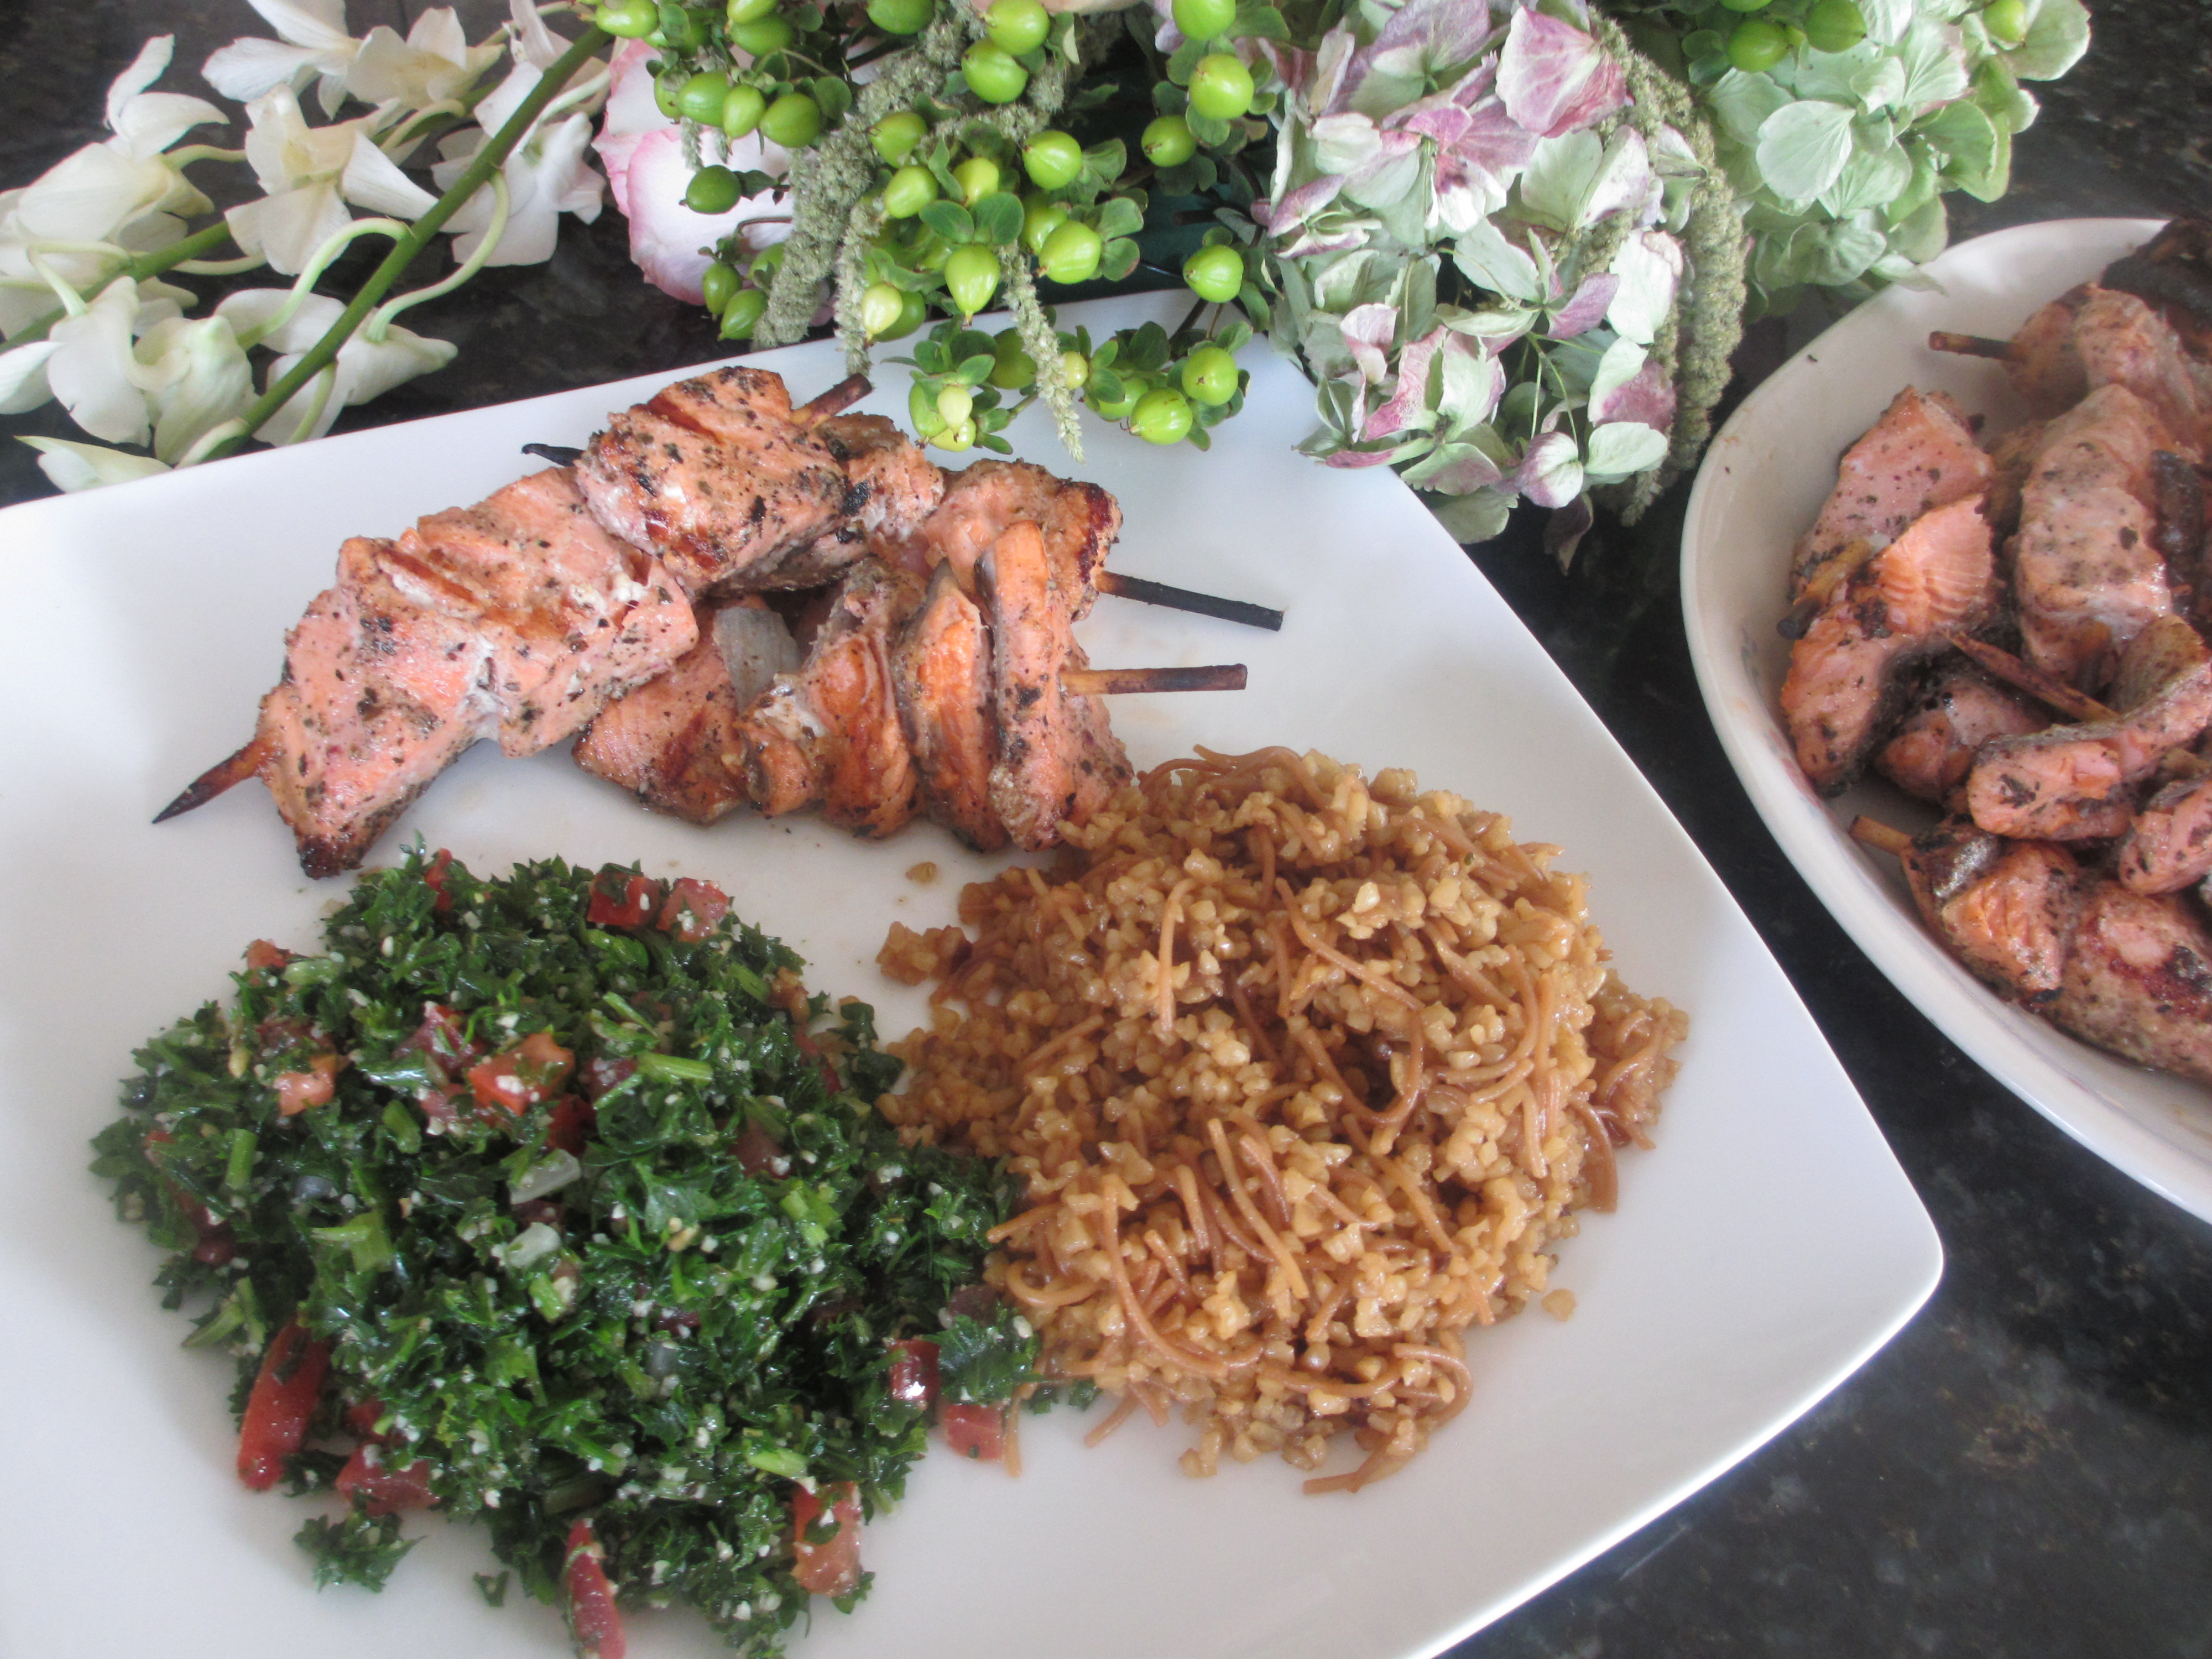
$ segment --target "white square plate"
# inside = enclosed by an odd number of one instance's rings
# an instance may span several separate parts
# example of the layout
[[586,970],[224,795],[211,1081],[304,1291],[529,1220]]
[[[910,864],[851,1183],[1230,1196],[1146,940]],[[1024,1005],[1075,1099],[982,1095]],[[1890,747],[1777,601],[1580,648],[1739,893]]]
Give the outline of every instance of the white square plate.
[[2202,1218],[2212,1221],[2212,1091],[2093,1049],[1994,994],[1959,964],[1920,922],[1894,860],[1851,842],[1847,826],[1861,812],[1913,830],[1934,821],[1934,811],[1875,778],[1824,803],[1806,785],[1775,710],[1790,650],[1774,627],[1785,608],[1790,550],[1836,485],[1836,460],[1905,385],[1950,392],[1995,435],[2025,418],[2000,364],[1929,350],[1934,329],[2008,338],[2034,310],[2150,238],[2160,221],[2072,220],[2021,226],[1972,240],[1948,251],[1929,268],[1935,289],[1889,289],[1825,332],[1747,398],[1713,443],[1692,496],[1684,530],[1682,594],[1692,654],[1709,712],[1754,805],[1809,885],[1869,957],[1928,1018],[1998,1079],[2098,1156]]
[[[1250,406],[1206,453],[1158,449],[1092,425],[1083,472],[1117,493],[1128,515],[1116,568],[1288,609],[1279,635],[1103,599],[1084,632],[1101,665],[1249,661],[1246,693],[1118,699],[1114,717],[1139,766],[1208,746],[1310,745],[1370,768],[1402,764],[1496,809],[1593,874],[1596,911],[1628,981],[1690,1010],[1694,1029],[1652,1153],[1624,1160],[1620,1212],[1590,1218],[1554,1276],[1580,1299],[1566,1324],[1534,1311],[1471,1342],[1474,1403],[1404,1473],[1356,1497],[1302,1498],[1297,1472],[1272,1461],[1194,1483],[1176,1470],[1184,1435],[1137,1423],[1087,1451],[1080,1418],[1030,1419],[1023,1475],[933,1455],[866,1544],[877,1589],[852,1618],[825,1612],[798,1641],[802,1656],[1055,1654],[1057,1659],[1390,1659],[1437,1651],[1521,1601],[1725,1469],[1814,1403],[1891,1335],[1933,1289],[1941,1252],[1924,1212],[1790,986],[1692,843],[1548,658],[1413,496],[1386,471],[1331,471],[1296,455],[1311,394],[1289,366],[1255,350]],[[258,786],[157,829],[149,818],[183,783],[246,738],[294,622],[349,532],[392,534],[421,513],[479,498],[520,472],[522,441],[577,442],[661,376],[257,455],[0,514],[0,590],[17,633],[0,666],[0,840],[6,862],[0,1023],[0,1653],[390,1659],[395,1653],[548,1659],[567,1645],[553,1610],[484,1606],[469,1578],[493,1564],[478,1538],[435,1523],[384,1595],[315,1590],[291,1539],[308,1506],[243,1491],[234,1476],[226,1359],[187,1352],[149,1283],[156,1258],[84,1172],[87,1138],[112,1116],[133,1044],[226,986],[246,940],[307,944],[339,884],[307,883]],[[556,753],[512,763],[483,745],[435,785],[382,850],[418,834],[483,872],[544,854],[707,876],[810,959],[812,985],[875,1000],[896,1033],[921,1006],[872,966],[888,923],[948,921],[961,883],[989,866],[927,826],[866,846],[809,820],[737,819],[707,831],[650,816]],[[674,1613],[632,1623],[635,1653],[720,1652],[703,1624]],[[804,397],[842,374],[825,343],[764,356]],[[1077,311],[1096,330],[1172,311],[1164,296]],[[1073,471],[1034,413],[1015,432],[1022,453]],[[904,378],[892,368],[869,407],[902,410]],[[903,873],[925,860],[945,873],[925,887]]]

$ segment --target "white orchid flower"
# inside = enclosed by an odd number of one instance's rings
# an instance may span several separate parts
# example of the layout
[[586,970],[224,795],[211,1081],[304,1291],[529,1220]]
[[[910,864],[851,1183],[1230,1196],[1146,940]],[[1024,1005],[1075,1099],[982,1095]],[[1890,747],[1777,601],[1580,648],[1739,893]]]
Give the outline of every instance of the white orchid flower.
[[134,354],[141,367],[137,379],[154,411],[153,449],[157,459],[173,464],[210,429],[240,416],[256,401],[252,368],[229,319],[219,315],[203,319],[168,318],[143,332]]
[[166,464],[154,458],[82,442],[40,436],[27,436],[20,441],[41,453],[38,465],[54,485],[67,493],[133,480],[170,471]]
[[[334,364],[289,399],[263,428],[259,435],[276,444],[289,444],[325,435],[343,409],[364,404],[407,380],[444,367],[458,352],[453,345],[392,325],[381,341],[370,339],[367,330],[359,331],[342,346]],[[283,354],[269,368],[266,385],[273,387],[329,329],[345,308],[336,298],[309,294],[283,321],[263,335],[260,331],[293,299],[289,289],[246,289],[221,301],[216,313],[235,330]]]
[[233,237],[245,252],[263,257],[278,271],[292,276],[304,270],[317,249],[351,222],[347,202],[411,221],[434,205],[435,198],[410,180],[373,141],[374,116],[313,129],[307,124],[290,87],[280,85],[249,105],[246,154],[265,194],[263,199],[230,210],[226,216]]
[[469,46],[455,10],[443,7],[428,10],[416,21],[404,40],[389,27],[380,25],[368,31],[345,75],[345,89],[363,102],[386,109],[416,111],[454,100],[469,89],[500,55],[502,48],[495,40],[477,47]]
[[[542,118],[502,164],[508,199],[507,226],[486,263],[497,265],[532,264],[550,258],[556,246],[559,215],[567,211],[587,224],[596,220],[603,205],[605,181],[585,157],[593,138],[591,113],[605,86],[604,82],[569,112]],[[543,67],[536,60],[553,38],[538,24],[538,44],[520,21],[522,4],[516,0],[515,64],[501,84],[483,99],[475,112],[478,128],[453,135],[441,146],[441,160],[433,167],[432,178],[441,191],[451,188],[483,144],[506,125],[542,79]],[[474,257],[483,242],[496,211],[492,191],[480,189],[447,223],[455,234],[454,257],[464,263]]]
[[[132,253],[155,251],[183,234],[181,216],[204,212],[211,205],[164,153],[193,127],[204,124],[227,125],[223,112],[203,99],[146,91],[169,67],[174,37],[154,36],[108,89],[105,116],[112,137],[67,156],[27,187],[0,195],[0,333],[12,333],[52,308],[55,298],[47,274],[84,293],[98,287]],[[106,254],[88,245],[105,243],[121,252]]]
[[[120,337],[144,331],[181,315],[181,303],[195,297],[186,291],[149,278],[137,284],[136,306],[125,304],[129,283],[113,283],[106,306],[91,322],[58,325],[45,338],[0,352],[0,414],[19,414],[40,407],[57,395],[46,373],[50,361],[66,346],[71,354],[63,365],[63,384],[99,417],[120,424],[131,412],[129,387],[143,391],[137,371],[117,349]],[[85,313],[91,318],[99,301]]]
[[247,104],[283,85],[299,91],[309,78],[319,76],[319,94],[325,116],[334,114],[345,93],[347,76],[363,45],[346,33],[344,0],[248,0],[255,10],[278,33],[281,41],[252,37],[239,40],[214,53],[203,66],[203,76],[220,94]]

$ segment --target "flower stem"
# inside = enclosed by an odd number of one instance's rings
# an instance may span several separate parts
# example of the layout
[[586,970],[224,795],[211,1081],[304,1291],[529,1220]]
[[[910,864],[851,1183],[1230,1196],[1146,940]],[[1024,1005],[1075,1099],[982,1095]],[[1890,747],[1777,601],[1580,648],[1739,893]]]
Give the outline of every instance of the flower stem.
[[[143,255],[126,263],[115,275],[137,282],[190,261],[230,240],[228,223],[220,221],[155,252]],[[7,343],[11,346],[27,343],[44,338],[52,326],[70,314],[66,307],[57,307],[9,337]]]
[[613,39],[596,27],[587,29],[547,70],[507,123],[482,147],[453,185],[418,221],[365,283],[335,323],[297,363],[239,417],[240,431],[210,451],[209,459],[224,453],[255,432],[328,364],[450,218],[490,179],[526,135],[542,111],[594,53]]

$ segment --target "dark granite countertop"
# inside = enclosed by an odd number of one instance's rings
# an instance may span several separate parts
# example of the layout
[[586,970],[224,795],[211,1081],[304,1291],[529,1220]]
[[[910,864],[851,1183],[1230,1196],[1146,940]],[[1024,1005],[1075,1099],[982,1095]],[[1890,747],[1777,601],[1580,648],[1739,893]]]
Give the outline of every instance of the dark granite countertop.
[[[2009,1094],[1928,1024],[1837,927],[1757,820],[1705,717],[1683,638],[1674,554],[1686,491],[1679,488],[1632,533],[1602,523],[1565,577],[1518,532],[1474,555],[1662,792],[1779,957],[1881,1127],[1941,1231],[1948,1267],[1931,1302],[1897,1339],[1814,1411],[1726,1476],[1455,1650],[1462,1659],[1596,1659],[1596,1656],[2208,1656],[2212,1638],[2212,1230],[2106,1166]],[[1988,207],[1954,198],[1955,235],[2046,217],[2212,210],[2212,20],[2202,0],[2106,0],[2089,58],[2043,98],[2043,118],[2018,141],[2012,195]],[[460,345],[457,364],[345,417],[347,425],[409,419],[723,356],[704,315],[647,290],[627,264],[623,222],[610,210],[592,228],[568,223],[550,264],[488,274],[457,295],[414,313],[410,325]],[[94,137],[102,88],[150,32],[176,27],[183,66],[234,34],[263,32],[244,4],[153,0],[16,0],[0,40],[0,185],[16,185]],[[0,503],[46,491],[24,446],[0,443]],[[354,0],[351,25],[406,24],[403,0]],[[7,420],[4,432],[73,432],[51,412]],[[1771,341],[1753,341],[1744,364],[1778,360]]]

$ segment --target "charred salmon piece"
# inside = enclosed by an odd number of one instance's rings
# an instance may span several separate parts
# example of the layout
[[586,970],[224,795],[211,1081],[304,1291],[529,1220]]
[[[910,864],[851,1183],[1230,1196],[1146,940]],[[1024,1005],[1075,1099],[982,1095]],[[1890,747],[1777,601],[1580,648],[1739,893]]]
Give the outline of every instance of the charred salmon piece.
[[889,661],[890,635],[920,598],[919,583],[871,558],[848,573],[799,670],[777,678],[740,721],[747,779],[757,804],[771,815],[817,804],[829,820],[871,839],[887,836],[912,818],[916,793],[915,765],[899,718]]
[[2174,330],[2160,313],[2133,294],[2093,287],[2074,318],[2075,348],[2089,388],[2114,384],[2125,386],[2145,402],[2185,447],[2190,459],[2201,461],[2212,438],[2212,374],[2190,359]]
[[2046,1003],[2058,993],[2081,888],[2081,871],[2063,848],[2044,842],[2005,841],[1955,817],[1915,837],[1903,857],[1905,874],[1923,918],[1973,973],[2011,998],[2030,1004]]
[[2036,420],[2013,429],[1996,441],[1988,451],[1991,467],[1991,482],[1984,512],[1999,537],[2008,537],[2018,529],[2021,494],[2042,443],[2046,422]]
[[2191,672],[2212,661],[2212,650],[2190,623],[2177,615],[2154,618],[2120,653],[2118,667],[2107,696],[2112,705],[2125,713],[2141,708],[2183,680]]
[[2154,894],[2178,892],[2212,874],[2212,776],[2178,781],[2158,790],[2136,816],[2116,852],[2116,872],[2123,884],[2135,891]]
[[2093,390],[2075,408],[2050,422],[2021,495],[2020,528],[2009,548],[2025,654],[2034,665],[2093,691],[2110,677],[2120,650],[2155,618],[2174,611],[2163,557],[2154,543],[2156,500],[2152,458],[2174,443],[2153,410],[2127,388],[2114,384]]
[[263,701],[254,744],[261,750],[259,773],[297,843],[301,866],[312,877],[329,876],[356,866],[375,840],[451,762],[495,725],[496,711],[483,689],[490,653],[469,621],[424,606],[394,588],[384,568],[393,544],[353,538],[341,549],[338,584],[318,596],[288,636],[284,678]]
[[1938,507],[1913,522],[1893,544],[1855,570],[1796,643],[1779,700],[1801,767],[1817,791],[1832,795],[1847,785],[1870,757],[1887,722],[1908,692],[1908,672],[1919,661],[1946,648],[1948,634],[1979,626],[1997,598],[1990,533],[1977,496]]
[[1905,717],[1876,757],[1875,769],[1911,794],[1954,811],[1964,811],[1963,788],[1979,747],[1996,738],[2024,735],[2047,728],[2050,718],[2035,706],[1972,669],[1962,666],[1943,671]]
[[890,659],[894,690],[918,775],[921,810],[979,852],[1004,847],[1007,832],[991,805],[991,773],[999,757],[999,740],[993,704],[990,636],[981,611],[961,588],[951,564],[940,564],[931,577],[925,599],[895,637]]
[[975,569],[1011,524],[1025,521],[1037,526],[1072,619],[1080,620],[1095,598],[1094,573],[1104,563],[1121,527],[1121,513],[1112,495],[1094,484],[1063,480],[1030,463],[984,460],[948,477],[941,503],[913,532],[890,542],[895,562],[923,576],[940,562],[951,563],[963,588],[975,592]]
[[2032,416],[2046,420],[2071,408],[2091,387],[2076,348],[2074,319],[2090,291],[2085,284],[2038,309],[2012,337],[2006,359],[2009,379]]
[[459,617],[472,613],[490,653],[489,690],[499,709],[498,738],[511,757],[533,754],[580,729],[611,698],[662,672],[695,644],[698,631],[689,605],[656,560],[608,534],[590,514],[569,470],[559,467],[525,477],[476,505],[428,515],[404,534],[386,562],[394,585]]
[[750,699],[732,679],[710,620],[706,635],[660,677],[606,705],[575,744],[571,755],[582,769],[629,790],[645,805],[695,823],[712,823],[748,800],[738,730],[738,719]]
[[2204,1082],[2212,1082],[2212,939],[2184,898],[2136,893],[2116,881],[2097,883],[2084,900],[2073,934],[2060,994],[2049,1011],[2054,1022],[2079,1037],[2142,1064]]
[[1821,568],[1860,542],[1879,551],[1931,509],[1986,491],[1991,481],[1992,468],[1958,405],[1942,392],[1924,394],[1910,386],[1899,393],[1873,427],[1847,450],[1838,464],[1837,485],[1810,532],[1799,543],[1793,555],[1790,593],[1794,602],[1819,580]]
[[2212,720],[2212,664],[2199,663],[2135,709],[2112,720],[2057,726],[2031,736],[1996,739],[1981,749],[1966,785],[1969,809],[1975,823],[1996,835],[2059,841],[2104,838],[2124,834],[2133,815],[2137,787],[2151,776],[2168,753],[2191,744]]
[[848,515],[848,485],[842,466],[818,431],[794,422],[784,382],[769,371],[732,367],[665,388],[646,403],[612,416],[575,463],[576,479],[594,516],[611,533],[657,555],[690,598],[713,597],[788,583],[775,574],[783,555],[834,531]]
[[934,509],[943,494],[945,474],[884,416],[860,415],[825,417],[812,428],[843,466],[848,478],[847,512],[833,529],[811,542],[796,544],[747,579],[748,586],[765,588],[811,588],[828,583],[889,539],[908,534]]
[[1085,822],[1131,776],[1128,762],[1097,698],[1066,693],[1060,678],[1064,669],[1088,665],[1072,636],[1073,607],[1063,588],[1062,567],[1048,553],[1042,532],[1034,522],[1017,521],[1008,526],[976,568],[990,629],[1000,757],[990,775],[991,806],[1016,846],[1037,850],[1056,842],[1061,821]]

